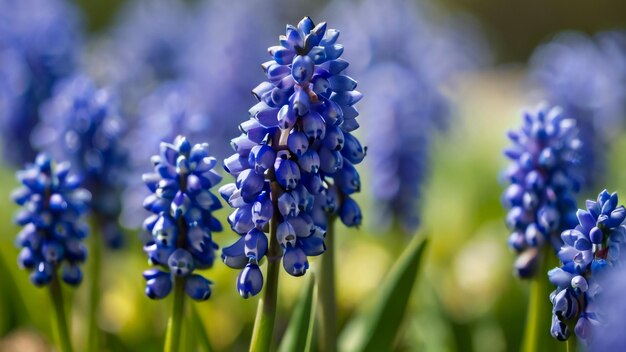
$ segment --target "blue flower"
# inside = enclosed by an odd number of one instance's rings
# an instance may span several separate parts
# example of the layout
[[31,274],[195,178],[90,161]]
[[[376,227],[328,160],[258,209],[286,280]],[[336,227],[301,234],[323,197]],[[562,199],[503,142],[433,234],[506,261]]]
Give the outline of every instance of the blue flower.
[[48,285],[60,268],[62,280],[71,285],[78,285],[82,280],[82,273],[80,266],[86,259],[87,252],[83,242],[88,233],[87,225],[83,222],[82,217],[87,211],[91,195],[88,191],[80,187],[81,178],[70,173],[70,162],[56,163],[46,154],[39,154],[36,158],[35,163],[27,165],[25,169],[16,174],[22,186],[14,191],[11,196],[14,201],[24,208],[15,216],[15,222],[23,228],[17,237],[17,243],[22,249],[18,258],[19,265],[31,272],[30,281],[37,286]]
[[0,131],[3,142],[2,147],[6,161],[15,166],[21,165],[35,158],[36,152],[28,143],[31,131],[39,119],[39,107],[50,96],[53,85],[59,80],[72,72],[76,64],[80,41],[77,10],[64,0],[23,0],[18,1],[0,0],[0,82]]
[[252,90],[259,102],[249,110],[250,119],[239,126],[243,135],[232,140],[232,145],[236,153],[224,161],[225,170],[236,178],[236,182],[222,187],[219,192],[235,211],[228,217],[231,228],[242,237],[237,242],[223,250],[222,257],[227,266],[242,270],[237,285],[239,293],[245,298],[259,293],[262,287],[263,279],[258,264],[267,253],[268,241],[264,231],[271,218],[276,220],[276,240],[283,248],[282,260],[284,269],[293,276],[303,275],[309,266],[307,257],[319,255],[325,251],[324,239],[327,223],[326,213],[337,213],[347,226],[357,226],[361,220],[360,208],[349,196],[361,189],[359,175],[354,166],[362,161],[366,150],[351,133],[359,126],[356,120],[358,113],[354,106],[363,96],[355,90],[356,81],[342,73],[349,64],[340,57],[344,48],[337,43],[338,31],[327,28],[326,23],[314,24],[307,16],[296,26],[288,25],[284,36],[280,36],[280,45],[267,49],[273,60],[262,65],[268,79]]
[[573,194],[578,191],[578,162],[581,146],[575,121],[565,117],[558,108],[543,108],[535,114],[525,114],[521,130],[508,132],[513,145],[505,151],[505,155],[513,161],[504,174],[510,184],[503,194],[503,203],[508,212],[506,219],[507,224],[512,233],[509,238],[509,246],[520,254],[515,264],[515,270],[518,276],[525,278],[535,275],[537,260],[544,246],[551,246],[556,250],[560,248],[561,242],[559,235],[563,230],[574,227],[576,223],[576,202]]
[[153,156],[151,160],[154,167],[154,173],[143,174],[144,182],[153,194],[147,197],[144,202],[143,207],[154,214],[144,221],[144,229],[151,234],[151,239],[145,244],[144,249],[151,263],[161,268],[153,268],[144,272],[144,277],[147,281],[146,295],[152,299],[160,299],[166,297],[171,290],[174,277],[184,278],[186,292],[193,300],[207,300],[211,295],[210,281],[194,272],[195,269],[204,269],[212,267],[218,247],[212,240],[212,232],[223,230],[221,224],[211,213],[221,208],[220,200],[209,190],[220,181],[222,177],[213,170],[218,161],[209,155],[208,144],[197,144],[192,146],[184,136],[178,136],[172,144],[162,142],[160,146],[160,154]]
[[585,146],[581,155],[581,162],[586,166],[584,170],[584,186],[590,186],[602,182],[606,162],[603,152],[610,141],[620,129],[623,117],[626,112],[626,68],[623,63],[624,51],[619,51],[619,34],[611,35],[611,32],[599,34],[597,38],[591,38],[579,33],[567,32],[560,34],[553,40],[537,48],[531,59],[530,81],[543,91],[542,98],[552,104],[560,106],[569,118],[575,119],[580,130],[580,138]]
[[597,201],[587,200],[586,204],[587,210],[579,210],[576,214],[579,223],[571,229],[564,231],[561,235],[563,245],[557,254],[561,262],[561,266],[548,271],[549,280],[557,287],[550,297],[553,304],[553,322],[551,330],[552,336],[564,342],[571,334],[570,327],[574,325],[574,331],[577,337],[584,341],[589,341],[591,328],[600,324],[599,317],[603,316],[604,311],[598,311],[595,302],[602,291],[599,278],[603,277],[605,271],[609,272],[624,265],[624,251],[626,251],[626,226],[622,225],[626,217],[626,209],[622,206],[618,206],[618,198],[617,193],[610,194],[605,190],[599,194]]
[[438,91],[436,87],[425,80],[421,80],[413,72],[395,64],[388,63],[375,66],[367,72],[364,86],[376,88],[377,101],[370,100],[364,104],[363,108],[370,120],[366,121],[370,146],[368,150],[370,158],[372,190],[375,201],[377,223],[387,228],[395,219],[405,232],[413,233],[419,224],[418,209],[422,184],[428,174],[429,156],[434,133],[437,128],[437,120],[448,118],[448,102]]
[[120,198],[127,165],[126,154],[120,144],[124,126],[117,102],[107,89],[98,89],[89,77],[82,75],[76,75],[57,84],[52,98],[42,106],[41,121],[31,136],[32,144],[42,149],[51,151],[56,157],[69,160],[76,171],[84,176],[84,186],[93,194],[92,211],[99,223],[105,243],[114,248],[120,247],[124,241],[123,234],[117,224],[121,208]]
[[[351,50],[345,54],[351,63],[350,70],[361,77],[364,95],[380,97],[362,104],[360,110],[366,117],[363,122],[368,132],[365,137],[370,149],[370,179],[373,196],[374,219],[379,227],[387,229],[396,224],[406,233],[413,233],[419,225],[419,205],[422,185],[427,177],[431,145],[438,132],[449,124],[452,103],[442,94],[442,87],[462,72],[474,69],[488,61],[488,50],[475,26],[466,18],[437,13],[433,7],[422,1],[391,0],[382,2],[377,0],[349,1],[333,1],[328,9],[329,16],[334,16],[344,29],[343,41],[350,44]],[[367,26],[363,25],[363,18],[367,18]]]

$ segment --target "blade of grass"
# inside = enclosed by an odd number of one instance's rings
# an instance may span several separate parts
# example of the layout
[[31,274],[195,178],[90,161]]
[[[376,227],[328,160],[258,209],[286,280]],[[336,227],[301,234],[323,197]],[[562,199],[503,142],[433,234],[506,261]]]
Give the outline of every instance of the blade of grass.
[[373,304],[370,309],[361,311],[348,325],[342,334],[340,340],[340,349],[348,351],[387,351],[392,350],[393,344],[396,339],[409,303],[410,295],[418,276],[421,260],[427,244],[427,240],[415,237],[388,274],[374,298]]
[[[296,307],[288,326],[283,339],[279,348],[279,352],[302,351],[306,351],[310,350],[310,344],[313,336],[312,332],[315,320],[316,299],[315,278],[310,277],[304,287],[296,304]],[[312,274],[309,276],[315,276]]]

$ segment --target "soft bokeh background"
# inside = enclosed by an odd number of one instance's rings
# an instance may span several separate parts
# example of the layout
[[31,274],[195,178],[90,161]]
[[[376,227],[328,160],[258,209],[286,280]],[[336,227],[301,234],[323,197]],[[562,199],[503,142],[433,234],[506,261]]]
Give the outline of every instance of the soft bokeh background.
[[[473,45],[462,37],[453,40],[451,56],[479,58],[452,77],[437,78],[437,88],[449,102],[450,108],[446,131],[430,130],[428,161],[419,207],[421,223],[415,236],[428,236],[431,241],[422,275],[414,291],[398,350],[445,351],[497,351],[518,350],[524,326],[528,286],[511,275],[514,256],[505,243],[508,235],[499,198],[503,187],[497,177],[506,164],[501,151],[507,144],[505,131],[518,125],[523,108],[535,105],[542,95],[529,88],[527,63],[534,49],[564,30],[578,30],[590,34],[605,30],[626,28],[626,4],[620,0],[582,1],[550,1],[447,0],[433,4],[422,2],[418,8],[437,12],[434,22],[447,24],[420,35],[430,37],[461,22],[471,27],[462,27],[452,36],[471,32]],[[191,27],[176,35],[153,14],[142,20],[148,24],[138,25],[138,18],[126,19],[120,12],[128,6],[123,0],[107,1],[76,0],[89,31],[83,57],[88,71],[105,84],[118,84],[129,102],[128,115],[140,115],[130,123],[143,126],[137,101],[153,93],[155,82],[123,91],[135,82],[116,82],[120,45],[134,48],[159,31],[176,45],[200,46],[196,57],[182,57],[183,66],[197,78],[206,70],[204,94],[194,100],[223,102],[201,110],[219,126],[198,132],[198,136],[210,135],[214,144],[237,135],[236,125],[246,118],[245,112],[254,102],[248,91],[265,78],[257,66],[268,58],[264,48],[275,44],[286,23],[296,23],[306,14],[318,22],[329,16],[329,27],[345,31],[340,40],[346,47],[345,58],[358,61],[358,50],[348,39],[347,29],[377,32],[376,24],[395,23],[389,12],[376,13],[328,10],[347,7],[343,2],[311,1],[188,1],[181,6],[194,6],[195,19],[176,25]],[[99,324],[106,333],[106,351],[156,351],[161,349],[170,301],[156,302],[145,298],[142,271],[148,267],[136,229],[127,229],[128,246],[120,252],[106,252],[102,305],[99,314]],[[14,236],[18,231],[11,219],[17,208],[9,200],[10,191],[17,186],[12,166],[0,167],[0,222],[3,226],[0,237],[0,351],[50,351],[52,336],[49,326],[50,309],[46,290],[33,288],[26,272],[17,268]],[[368,157],[359,168],[363,179],[362,193],[357,197],[364,210],[365,224],[358,230],[337,229],[337,252],[339,315],[342,327],[359,306],[375,293],[380,282],[407,242],[410,236],[378,226],[373,220],[378,208],[369,184],[377,170],[368,166]],[[246,351],[258,299],[241,300],[235,289],[236,272],[219,263],[205,274],[215,282],[213,295],[208,302],[194,304],[216,351]],[[621,150],[626,147],[626,135],[618,133],[603,152],[609,161],[602,185],[623,195],[626,190],[626,165]],[[304,278],[293,278],[281,271],[277,337],[282,334]],[[77,346],[84,346],[88,291],[85,284],[76,290],[65,290],[73,297],[72,332]],[[228,230],[213,237],[220,247],[231,243],[236,236]],[[431,60],[423,70],[429,73],[441,71],[446,60]],[[204,40],[227,41],[231,46],[214,45],[221,50],[197,45]],[[218,95],[220,90],[243,96],[231,102]],[[140,204],[129,204],[142,195],[127,198],[125,207],[138,208]],[[454,53],[461,46],[468,46],[474,54]],[[217,214],[223,224],[230,210],[224,209]],[[128,225],[147,214],[129,215]],[[365,125],[359,132],[362,138],[370,134]],[[367,137],[366,144],[387,142]],[[320,260],[312,259],[312,271],[316,271]],[[378,96],[370,94],[363,99],[375,102]],[[592,189],[578,199],[597,193],[598,189]],[[404,52],[390,52],[391,61]],[[158,82],[171,79],[157,76],[151,77]],[[358,69],[350,74],[360,82]],[[148,65],[139,59],[135,67]],[[145,145],[150,153],[158,147]],[[412,19],[426,19],[422,13]],[[370,18],[365,15],[390,17]]]

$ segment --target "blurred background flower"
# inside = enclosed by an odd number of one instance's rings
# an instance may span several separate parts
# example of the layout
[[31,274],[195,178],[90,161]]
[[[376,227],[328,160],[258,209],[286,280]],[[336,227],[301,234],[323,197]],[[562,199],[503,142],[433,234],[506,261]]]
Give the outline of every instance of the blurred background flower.
[[[118,93],[123,122],[127,129],[123,139],[131,167],[125,180],[123,223],[127,226],[128,248],[109,254],[98,324],[104,330],[103,349],[119,351],[160,350],[169,306],[144,299],[144,281],[137,278],[146,265],[137,228],[147,213],[139,207],[146,192],[139,175],[150,170],[148,159],[160,142],[184,132],[193,144],[207,140],[219,161],[230,151],[228,144],[255,99],[249,92],[263,79],[262,63],[267,60],[266,48],[276,42],[274,35],[306,15],[328,21],[329,28],[338,28],[349,66],[346,72],[360,82],[358,88],[366,97],[359,106],[361,128],[355,134],[368,148],[368,156],[360,169],[364,192],[354,196],[363,209],[364,227],[341,230],[336,249],[344,264],[337,268],[339,329],[357,308],[370,298],[405,243],[402,236],[390,238],[380,232],[430,234],[432,240],[418,288],[414,293],[403,336],[398,341],[397,350],[454,351],[498,351],[519,349],[528,288],[510,273],[514,255],[508,251],[497,174],[506,164],[499,152],[508,144],[504,132],[519,125],[519,112],[539,101],[557,102],[572,110],[595,138],[588,148],[601,156],[593,168],[593,178],[623,194],[626,183],[626,169],[620,153],[626,146],[621,127],[624,120],[624,89],[626,4],[618,0],[591,2],[520,2],[443,0],[348,1],[248,0],[226,2],[215,0],[113,0],[105,2],[82,0],[0,0],[0,139],[7,166],[0,169],[0,199],[7,200],[16,183],[11,168],[34,159],[34,149],[28,142],[34,126],[40,121],[40,108],[51,96],[56,82],[77,72],[89,73],[97,85]],[[53,336],[48,327],[49,308],[29,304],[46,298],[44,292],[33,290],[27,276],[12,263],[18,252],[11,236],[0,236],[0,349],[32,349],[49,346]],[[257,301],[240,299],[235,293],[237,272],[219,264],[210,271],[212,281],[226,284],[212,286],[212,299],[196,305],[215,351],[247,350]],[[282,272],[277,331],[282,334],[301,283]],[[80,287],[74,295],[73,336],[78,348],[84,345],[88,292]],[[0,201],[0,219],[7,225],[17,206]],[[231,236],[218,234],[212,240],[223,247],[231,243]],[[228,209],[216,210],[215,217],[226,224]],[[311,258],[309,271],[319,270],[319,259]],[[17,227],[8,224],[6,234],[18,233]]]
[[36,150],[27,142],[31,131],[39,119],[39,107],[50,96],[54,83],[73,72],[77,63],[82,37],[79,12],[70,4],[62,0],[28,0],[24,1],[2,0],[0,4],[0,64],[0,76],[3,81],[0,96],[0,129],[2,136],[2,148],[6,162],[14,167],[18,167],[34,158]]

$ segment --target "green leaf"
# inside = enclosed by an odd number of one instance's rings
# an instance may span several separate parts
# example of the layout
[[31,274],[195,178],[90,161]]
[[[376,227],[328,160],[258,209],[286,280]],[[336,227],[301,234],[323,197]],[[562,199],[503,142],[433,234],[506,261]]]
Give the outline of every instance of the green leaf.
[[417,279],[421,260],[427,241],[415,237],[391,270],[382,284],[368,309],[359,311],[355,318],[350,321],[340,337],[339,345],[341,351],[387,351],[392,350],[393,344],[396,339],[406,311],[412,289]]
[[190,326],[194,327],[194,334],[188,334],[193,336],[198,339],[200,350],[206,352],[212,352],[211,343],[205,327],[204,323],[197,310],[195,302],[191,307],[191,322]]
[[315,319],[315,313],[317,302],[315,279],[311,273],[306,284],[303,288],[296,305],[294,314],[293,314],[279,348],[279,352],[300,351],[310,351],[313,335],[313,331]]

